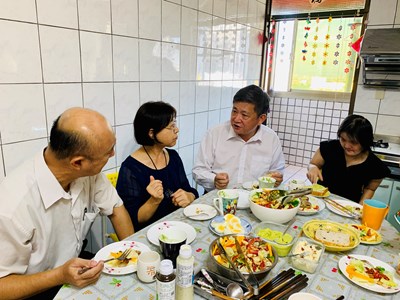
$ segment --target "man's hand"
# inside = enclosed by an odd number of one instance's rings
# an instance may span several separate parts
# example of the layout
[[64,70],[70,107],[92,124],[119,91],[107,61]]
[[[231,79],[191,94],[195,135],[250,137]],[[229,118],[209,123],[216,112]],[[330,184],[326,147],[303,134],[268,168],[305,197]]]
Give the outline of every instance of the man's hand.
[[[97,262],[93,260],[88,260],[77,258],[73,258],[65,263],[65,264],[61,266],[61,269],[64,283],[68,283],[77,287],[81,288],[96,282],[100,276],[104,266],[104,263],[101,261]],[[78,271],[86,267],[91,268],[83,273],[79,275]]]
[[276,181],[274,185],[276,187],[280,185],[282,183],[283,179],[283,174],[281,172],[277,171],[271,171],[266,174],[266,176],[268,176],[274,178]]
[[156,180],[153,176],[150,176],[150,182],[148,186],[146,188],[147,191],[150,195],[152,197],[159,202],[161,202],[162,201],[164,197],[163,186],[161,181],[160,180]]
[[172,196],[172,201],[175,206],[184,207],[185,207],[192,203],[194,199],[195,198],[193,194],[185,191],[181,189],[179,189],[173,193]]
[[214,184],[217,189],[223,189],[227,187],[229,183],[229,175],[226,173],[217,173],[214,179]]

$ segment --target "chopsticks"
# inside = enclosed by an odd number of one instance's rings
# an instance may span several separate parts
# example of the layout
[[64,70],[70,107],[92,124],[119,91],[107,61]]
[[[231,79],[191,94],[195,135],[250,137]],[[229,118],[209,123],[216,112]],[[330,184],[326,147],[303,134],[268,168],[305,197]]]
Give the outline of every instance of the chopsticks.
[[292,269],[287,269],[289,270],[283,271],[273,278],[269,280],[261,285],[259,295],[262,295],[258,299],[262,299],[275,300],[282,299],[282,297],[286,297],[293,293],[297,292],[301,290],[307,286],[308,277],[306,275],[302,274],[295,275],[295,271]]
[[327,198],[322,198],[323,200],[329,204],[330,204],[339,210],[343,212],[348,215],[348,216],[356,219],[360,219],[360,215],[354,213],[350,210],[344,206],[337,202],[331,199]]

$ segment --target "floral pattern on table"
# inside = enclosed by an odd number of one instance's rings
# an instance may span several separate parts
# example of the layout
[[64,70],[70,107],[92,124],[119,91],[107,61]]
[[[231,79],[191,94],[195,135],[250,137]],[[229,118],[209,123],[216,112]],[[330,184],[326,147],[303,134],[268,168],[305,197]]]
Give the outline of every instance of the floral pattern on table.
[[[357,254],[370,256],[384,261],[390,265],[395,266],[399,262],[400,244],[400,234],[385,220],[380,232],[383,237],[383,243],[376,245],[360,245],[351,251],[343,253],[331,252],[325,252],[315,273],[311,274],[294,270],[299,273],[306,274],[309,278],[308,285],[303,291],[314,293],[323,299],[333,300],[342,295],[347,299],[362,299],[367,300],[374,299],[397,300],[400,294],[390,295],[383,295],[372,292],[355,285],[345,278],[338,268],[338,262],[343,255],[350,254]],[[69,286],[64,286],[56,296],[56,300],[66,299],[71,300],[104,300],[108,299],[129,300],[143,299],[156,300],[156,286],[154,282],[146,284],[139,281],[135,273],[121,276],[102,274],[98,282],[94,285],[79,289]],[[209,254],[209,246],[213,240],[217,238],[208,228],[210,220],[198,221],[189,219],[184,216],[182,208],[159,221],[181,221],[189,224],[195,228],[197,237],[191,244],[195,258],[194,270],[196,274],[202,267],[207,266]],[[325,209],[315,215],[309,216],[297,216],[293,227],[300,231],[304,223],[312,219],[328,220],[341,223],[354,223],[354,220],[337,215]],[[151,225],[128,238],[148,245],[150,249],[160,252],[159,248],[148,241],[146,234]],[[279,258],[276,266],[269,273],[265,280],[272,278],[282,271],[292,267],[288,258],[280,258]],[[253,227],[260,222],[248,209],[237,211],[237,217],[247,219]],[[199,198],[195,203],[211,204],[216,195],[215,190]],[[194,299],[204,299],[196,294]],[[210,295],[207,299],[217,299]]]

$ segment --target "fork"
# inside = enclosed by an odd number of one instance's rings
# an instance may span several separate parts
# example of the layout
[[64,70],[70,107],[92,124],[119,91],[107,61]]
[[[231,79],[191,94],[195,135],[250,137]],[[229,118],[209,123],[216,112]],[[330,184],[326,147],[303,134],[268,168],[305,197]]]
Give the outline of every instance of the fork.
[[[123,253],[118,257],[109,258],[109,259],[102,261],[105,263],[106,263],[113,260],[123,261],[127,259],[130,254],[132,250],[131,248],[127,248],[129,249],[125,249]],[[92,268],[90,267],[84,267],[79,270],[78,273],[80,275]]]
[[172,198],[172,194],[175,192],[173,192],[169,189],[166,189],[165,192],[165,196],[168,198]]

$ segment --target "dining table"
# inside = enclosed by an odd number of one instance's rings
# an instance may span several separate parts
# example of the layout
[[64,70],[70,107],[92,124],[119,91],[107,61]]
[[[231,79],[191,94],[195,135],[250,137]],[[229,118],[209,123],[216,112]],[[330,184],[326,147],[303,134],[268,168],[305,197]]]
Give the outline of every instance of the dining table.
[[[376,245],[359,244],[356,248],[345,252],[333,252],[325,251],[315,273],[311,274],[299,271],[296,272],[306,274],[309,279],[308,284],[302,291],[314,294],[322,299],[336,299],[342,296],[346,299],[368,300],[373,299],[400,299],[399,293],[379,293],[365,289],[355,284],[343,275],[338,265],[339,260],[346,255],[361,255],[371,257],[383,261],[394,268],[398,266],[400,255],[400,233],[385,219],[379,231],[382,236],[382,242]],[[102,273],[98,281],[94,284],[82,288],[78,288],[67,284],[63,285],[54,299],[58,300],[63,299],[94,299],[98,300],[109,299],[119,299],[123,300],[134,299],[145,299],[151,300],[156,299],[156,282],[144,283],[139,280],[136,273],[120,275]],[[219,236],[209,229],[210,220],[194,220],[185,216],[183,207],[179,209],[161,219],[157,223],[166,223],[170,221],[181,222],[193,226],[197,235],[191,244],[195,260],[194,269],[195,274],[208,265],[210,243]],[[360,223],[360,221],[335,213],[326,207],[314,215],[296,215],[296,219],[292,226],[301,233],[303,224],[311,220],[327,220],[343,224]],[[161,254],[160,248],[148,239],[147,232],[155,225],[152,224],[125,239],[142,243]],[[288,257],[279,257],[277,264],[263,280],[272,279],[283,270],[293,268]],[[253,227],[261,221],[252,214],[250,208],[243,208],[236,211],[236,217],[247,220]],[[213,199],[217,197],[216,191],[212,191],[195,200],[193,203],[213,205]],[[201,295],[195,294],[194,299],[205,299]],[[209,294],[206,299],[219,299]],[[332,199],[344,199],[338,196],[331,195]],[[398,274],[394,275],[400,278]]]

